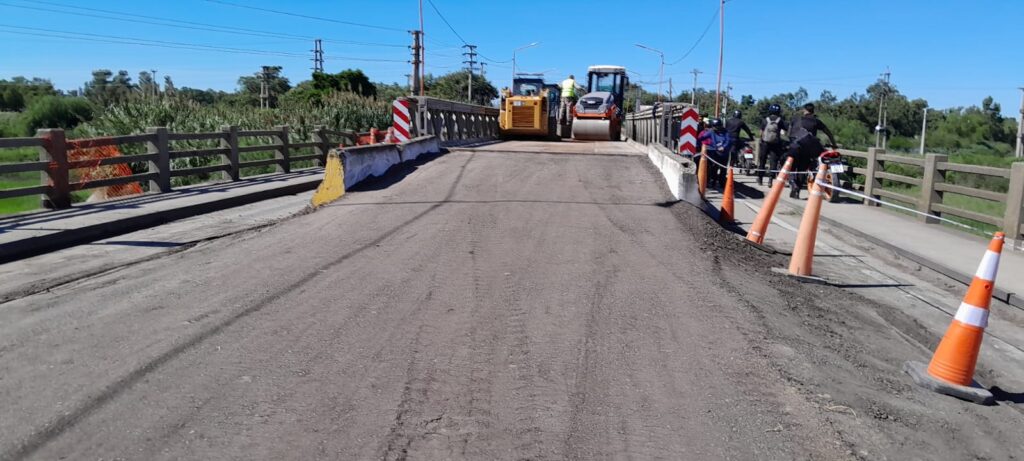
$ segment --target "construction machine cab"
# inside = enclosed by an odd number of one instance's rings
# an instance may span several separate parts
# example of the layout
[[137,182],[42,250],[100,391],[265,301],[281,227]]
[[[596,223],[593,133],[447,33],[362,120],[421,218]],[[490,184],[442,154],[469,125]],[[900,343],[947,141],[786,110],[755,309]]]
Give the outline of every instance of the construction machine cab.
[[610,93],[614,98],[616,106],[620,108],[624,108],[624,96],[629,84],[628,76],[625,68],[621,66],[602,65],[588,67],[588,88],[587,93],[602,92]]

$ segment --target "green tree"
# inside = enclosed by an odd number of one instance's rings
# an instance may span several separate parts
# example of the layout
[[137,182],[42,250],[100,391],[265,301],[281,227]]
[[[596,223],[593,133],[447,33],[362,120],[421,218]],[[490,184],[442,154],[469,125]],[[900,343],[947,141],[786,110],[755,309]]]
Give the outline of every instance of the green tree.
[[[289,91],[292,87],[288,79],[281,75],[282,66],[272,66],[268,68],[267,81],[269,93],[269,101],[270,107],[278,107],[278,100]],[[242,102],[247,105],[259,105],[262,79],[262,72],[258,72],[250,76],[243,76],[238,79],[239,93]]]
[[[427,95],[437,98],[462,102],[469,102],[469,70],[463,70],[446,74],[438,77],[428,74],[425,80]],[[498,92],[491,82],[481,76],[473,76],[473,104],[489,105],[490,102],[498,97]]]
[[349,92],[358,94],[365,97],[371,97],[376,95],[377,91],[376,87],[362,71],[358,69],[348,69],[336,74],[322,73],[314,73],[312,76],[313,88],[322,94],[334,92]]
[[33,135],[38,128],[61,128],[68,129],[73,128],[81,123],[91,120],[93,116],[93,107],[87,99],[52,96],[44,96],[34,100],[21,115],[19,120],[23,127],[25,137]]
[[1,104],[0,102],[0,110],[15,111],[20,111],[25,108],[25,99],[18,87],[11,85],[6,88],[3,92],[3,99]]

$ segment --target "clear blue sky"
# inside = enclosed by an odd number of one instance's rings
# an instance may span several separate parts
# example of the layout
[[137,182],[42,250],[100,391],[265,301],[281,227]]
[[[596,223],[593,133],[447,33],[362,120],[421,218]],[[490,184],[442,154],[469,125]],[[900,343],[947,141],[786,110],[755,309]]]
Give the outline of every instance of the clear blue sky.
[[[238,8],[207,0],[148,2],[116,0],[0,0],[0,79],[17,75],[46,77],[65,90],[79,87],[95,68],[126,69],[134,76],[141,70],[157,69],[160,77],[171,74],[177,86],[232,90],[239,76],[257,71],[260,65],[281,65],[293,83],[308,78],[312,43],[301,38],[323,37],[327,72],[360,67],[376,81],[405,82],[410,35],[403,31],[417,27],[417,0],[233,0],[247,5],[395,29],[370,28]],[[725,81],[732,83],[734,95],[749,94],[760,97],[805,86],[814,99],[826,87],[841,97],[861,91],[889,66],[894,84],[906,95],[926,98],[933,107],[972,105],[989,94],[1002,104],[1004,114],[1016,116],[1020,86],[1024,86],[1024,54],[1020,33],[1024,12],[1022,0],[788,0],[730,0],[726,5]],[[536,41],[541,45],[518,53],[520,71],[547,72],[553,82],[572,72],[581,77],[590,64],[620,64],[638,73],[652,91],[657,88],[658,55],[633,46],[638,42],[664,51],[667,62],[677,61],[695,43],[717,10],[718,0],[544,1],[432,0],[460,35],[491,61],[508,61],[514,48]],[[443,73],[461,67],[461,40],[450,31],[428,2],[424,4],[428,72]],[[691,68],[702,69],[699,85],[713,89],[718,49],[718,19],[689,56],[664,71],[677,90],[692,85]],[[268,32],[271,36],[242,35],[106,19],[110,13],[70,8],[59,4]],[[69,36],[132,42],[139,39],[259,51],[262,55],[154,47],[73,39]],[[486,71],[498,86],[508,85],[511,63],[493,62]],[[560,19],[570,9],[580,18],[569,23]],[[95,16],[63,14],[61,10]]]

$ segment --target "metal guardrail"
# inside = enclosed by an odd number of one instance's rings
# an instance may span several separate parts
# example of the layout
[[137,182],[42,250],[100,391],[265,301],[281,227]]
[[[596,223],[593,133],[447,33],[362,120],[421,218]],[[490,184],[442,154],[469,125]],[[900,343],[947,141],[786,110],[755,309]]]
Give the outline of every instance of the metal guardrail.
[[[271,130],[240,131],[237,126],[223,126],[221,131],[205,133],[169,133],[165,127],[148,128],[145,134],[74,140],[67,140],[63,129],[41,129],[34,138],[0,138],[0,149],[34,147],[39,149],[39,161],[4,164],[0,164],[0,174],[40,172],[40,185],[0,190],[0,199],[42,194],[43,206],[50,208],[67,208],[72,204],[71,191],[134,183],[148,183],[150,191],[168,192],[172,190],[170,178],[222,172],[232,181],[243,180],[240,169],[273,165],[277,172],[290,172],[295,162],[315,161],[322,166],[330,148],[339,143],[354,145],[358,134],[353,131],[333,131],[319,125],[313,128],[310,142],[292,143],[289,126],[278,126]],[[147,164],[146,171],[124,176],[91,180],[84,182],[72,182],[71,170],[109,165],[143,163]],[[146,152],[142,154],[117,156],[98,160],[70,161],[68,154],[71,150],[112,146],[120,148],[140,144]],[[221,157],[219,164],[173,169],[171,159]],[[219,142],[219,147],[188,148],[171,150],[172,143],[186,143],[196,141]],[[274,158],[242,162],[240,153],[274,151]],[[240,138],[262,138],[273,139],[271,144],[240,145]],[[309,155],[293,155],[296,149],[310,149],[315,153]]]
[[493,139],[498,137],[498,121],[500,112],[497,108],[481,106],[427,97],[412,97],[406,98],[410,103],[410,111],[412,115],[413,137],[431,135],[435,136],[443,143],[481,139]]
[[692,105],[685,103],[668,102],[657,104],[644,110],[627,114],[624,123],[623,134],[637,142],[644,144],[660,144],[674,151],[677,147],[679,127],[678,120],[684,110]]

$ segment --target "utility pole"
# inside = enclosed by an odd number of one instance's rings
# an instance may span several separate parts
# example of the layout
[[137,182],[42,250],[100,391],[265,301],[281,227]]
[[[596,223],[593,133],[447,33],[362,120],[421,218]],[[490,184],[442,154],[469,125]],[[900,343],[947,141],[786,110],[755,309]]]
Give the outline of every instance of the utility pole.
[[413,30],[409,32],[413,35],[412,56],[412,71],[410,85],[410,95],[416,95],[418,90],[420,95],[422,95],[421,74],[420,72],[421,68],[421,34],[420,30]]
[[419,96],[425,96],[425,41],[424,30],[423,1],[419,0],[419,17],[420,27],[418,37],[420,39],[418,47],[419,53],[418,57],[420,73],[419,80]]
[[1019,114],[1018,127],[1016,150],[1016,157],[1024,157],[1024,87],[1020,87],[1021,92],[1022,90],[1021,106]]
[[314,42],[314,50],[312,50],[314,54],[313,59],[314,64],[314,68],[312,69],[314,73],[323,73],[324,69],[323,65],[324,61],[322,45],[322,40],[318,38]]
[[723,114],[729,113],[728,112],[728,104],[732,89],[731,82],[727,83],[725,96],[723,99]]
[[157,70],[151,68],[151,72],[153,81],[153,87],[154,97],[159,97],[159,86],[157,82]]
[[269,86],[268,84],[270,72],[270,66],[262,66],[262,70],[260,76],[261,87],[260,94],[261,108],[266,109],[270,107],[269,100]]
[[876,148],[880,148],[884,149],[887,143],[887,136],[883,133],[886,129],[887,117],[887,112],[886,101],[889,90],[890,72],[888,68],[882,75],[883,88],[880,95],[878,121],[876,128]]
[[487,63],[485,62],[481,62],[479,63],[481,76],[482,79],[486,79],[486,71],[485,67]]
[[921,136],[920,150],[919,152],[922,157],[925,153],[925,145],[927,124],[928,112],[928,108],[923,108],[923,118]]
[[694,75],[693,82],[693,86],[691,96],[691,105],[696,105],[696,93],[697,89],[698,75],[703,72],[695,68],[690,72]]
[[478,54],[475,52],[476,46],[467,44],[462,47],[468,50],[462,54],[468,58],[463,62],[468,65],[468,99],[471,104],[473,100],[472,87],[472,82],[476,63],[475,56]]
[[670,76],[669,83],[668,100],[671,102],[673,99],[674,92],[673,91],[673,82],[671,77]]
[[720,11],[719,15],[720,21],[720,46],[719,61],[716,94],[716,106],[715,108],[716,118],[721,118],[721,112],[719,112],[721,96],[721,84],[724,61],[724,10],[725,0],[720,0]]

